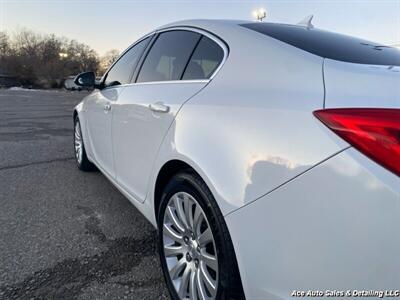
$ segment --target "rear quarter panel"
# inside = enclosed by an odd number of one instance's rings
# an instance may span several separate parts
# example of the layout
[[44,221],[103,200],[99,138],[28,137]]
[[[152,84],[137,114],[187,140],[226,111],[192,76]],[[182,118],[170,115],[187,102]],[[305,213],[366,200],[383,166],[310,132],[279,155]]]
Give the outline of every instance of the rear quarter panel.
[[[226,220],[232,237],[247,299],[264,299],[279,300],[297,298],[290,295],[294,291],[329,291],[398,290],[400,279],[399,268],[400,264],[398,230],[400,226],[400,178],[367,158],[353,148],[349,148],[298,177],[289,183],[255,202],[227,216]],[[349,297],[324,297],[315,297],[315,299],[344,299]],[[358,296],[357,299],[373,298]],[[302,297],[309,300],[314,297]]]
[[213,193],[221,209],[222,213],[226,214],[262,196],[346,147],[346,143],[337,138],[312,115],[313,110],[323,108],[324,90],[322,72],[322,58],[316,56],[255,32],[239,27],[234,31],[230,28],[219,27],[217,34],[225,39],[230,49],[229,57],[217,75],[206,88],[186,103],[178,114],[165,139],[158,156],[153,181],[164,163],[172,159],[180,159],[192,166],[204,179]]

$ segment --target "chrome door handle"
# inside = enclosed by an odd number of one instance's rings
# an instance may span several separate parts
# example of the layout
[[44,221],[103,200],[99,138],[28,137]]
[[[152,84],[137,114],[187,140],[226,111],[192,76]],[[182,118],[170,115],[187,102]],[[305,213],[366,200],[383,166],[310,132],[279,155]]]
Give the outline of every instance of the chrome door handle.
[[152,111],[157,112],[165,113],[169,112],[170,107],[166,105],[162,102],[157,102],[150,104],[149,107]]
[[107,112],[111,110],[111,104],[108,103],[104,105],[104,111]]

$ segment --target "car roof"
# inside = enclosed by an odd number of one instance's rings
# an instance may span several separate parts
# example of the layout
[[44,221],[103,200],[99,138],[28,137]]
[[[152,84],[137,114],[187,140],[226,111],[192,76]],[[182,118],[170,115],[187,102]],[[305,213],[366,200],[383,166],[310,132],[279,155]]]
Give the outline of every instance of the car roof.
[[224,35],[226,32],[240,30],[248,30],[254,33],[261,34],[321,57],[342,61],[355,63],[381,65],[400,65],[400,53],[398,49],[354,37],[306,26],[303,24],[289,24],[243,20],[198,19],[186,20],[171,23],[157,29],[159,30],[173,27],[186,26],[200,28],[218,35],[222,34],[221,38],[225,38]]
[[221,27],[225,27],[230,25],[233,26],[245,23],[251,23],[251,21],[245,20],[234,20],[214,19],[191,19],[187,20],[183,20],[170,23],[157,28],[157,30],[159,30],[171,27],[187,26],[192,27],[199,27],[205,29],[210,28],[208,27],[213,27],[213,28],[221,26]]

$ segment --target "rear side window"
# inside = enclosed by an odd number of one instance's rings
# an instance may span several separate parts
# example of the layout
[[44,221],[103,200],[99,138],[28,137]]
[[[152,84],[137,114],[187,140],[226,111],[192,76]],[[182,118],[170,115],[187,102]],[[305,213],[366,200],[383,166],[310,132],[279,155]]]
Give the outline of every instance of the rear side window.
[[160,34],[148,54],[143,64],[138,76],[137,82],[159,81],[176,80],[180,80],[186,65],[201,36],[200,34],[193,32],[178,30],[174,31],[169,31]]
[[187,66],[184,74],[182,78],[186,80],[195,79],[207,79],[211,77],[211,76],[218,67],[222,61],[224,56],[224,52],[222,48],[215,42],[209,38],[205,36],[203,36],[200,41],[193,54]]
[[377,44],[372,42],[344,35],[317,29],[309,29],[300,26],[268,23],[250,23],[246,24],[241,24],[241,26],[271,37],[321,57],[347,62],[365,64],[400,66],[400,51],[395,48]]

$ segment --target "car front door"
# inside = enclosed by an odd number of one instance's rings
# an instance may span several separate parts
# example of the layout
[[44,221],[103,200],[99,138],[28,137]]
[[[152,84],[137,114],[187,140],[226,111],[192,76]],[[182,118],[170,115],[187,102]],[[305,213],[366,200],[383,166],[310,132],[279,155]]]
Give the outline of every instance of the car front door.
[[129,84],[134,70],[142,54],[151,37],[147,37],[127,50],[108,71],[103,80],[103,84],[104,88],[94,91],[87,101],[87,124],[89,140],[91,144],[92,155],[98,166],[111,177],[115,177],[115,171],[113,157],[113,149],[111,133],[112,119],[113,115],[112,108],[117,101],[125,86]]
[[[134,83],[126,87],[114,107],[113,126],[113,142],[117,181],[132,197],[141,202],[145,200],[148,182],[152,167],[163,138],[167,132],[181,106],[186,101],[206,86],[214,72],[222,61],[224,56],[224,49],[214,41],[198,32],[183,30],[169,30],[158,34],[142,65]],[[204,48],[210,49],[210,44],[214,55],[212,61],[195,59],[204,55]]]

